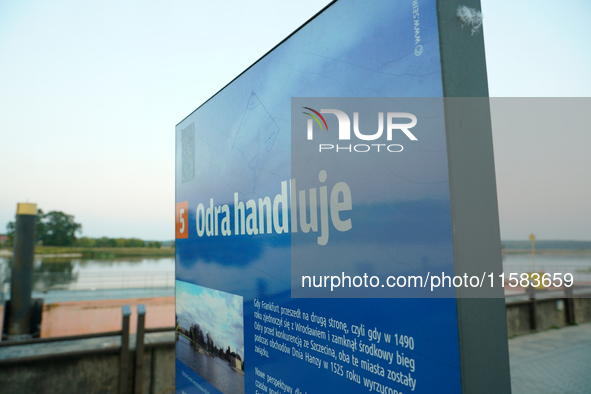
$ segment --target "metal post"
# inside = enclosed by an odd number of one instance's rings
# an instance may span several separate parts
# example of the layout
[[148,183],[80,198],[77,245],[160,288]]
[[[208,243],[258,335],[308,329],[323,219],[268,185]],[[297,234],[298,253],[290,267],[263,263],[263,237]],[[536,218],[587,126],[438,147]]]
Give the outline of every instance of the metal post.
[[9,339],[14,339],[27,338],[30,333],[30,327],[32,300],[31,301],[33,265],[36,233],[37,215],[37,204],[19,203],[17,206],[16,228],[14,236],[14,247],[11,289],[10,312],[8,320],[7,333]]
[[119,393],[123,394],[127,392],[128,378],[129,356],[129,330],[131,310],[127,304],[122,307],[122,322],[121,343],[120,366],[120,370]]
[[537,329],[537,303],[535,295],[535,289],[530,283],[530,285],[526,290],[527,293],[529,297],[530,303],[530,329],[534,331]]
[[532,273],[534,273],[536,272],[535,265],[535,236],[532,232],[529,237],[531,243],[532,267]]
[[565,290],[565,301],[564,299],[566,306],[566,319],[568,324],[571,325],[576,324],[575,307],[573,297],[573,292],[572,287],[566,287]]
[[137,307],[137,322],[136,345],[135,377],[134,384],[134,393],[139,394],[143,393],[143,370],[144,348],[145,317],[146,310],[144,304],[139,304]]

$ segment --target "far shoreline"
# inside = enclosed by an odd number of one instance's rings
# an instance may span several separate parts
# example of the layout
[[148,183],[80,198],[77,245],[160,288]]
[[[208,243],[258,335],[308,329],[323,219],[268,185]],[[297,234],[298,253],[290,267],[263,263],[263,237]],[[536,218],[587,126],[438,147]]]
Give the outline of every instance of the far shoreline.
[[[163,246],[159,248],[149,247],[99,247],[87,248],[81,247],[63,247],[41,246],[35,246],[35,258],[73,258],[96,259],[104,259],[140,257],[162,258],[175,256],[175,248]],[[11,258],[14,252],[9,248],[0,249],[0,257]]]
[[[551,255],[564,256],[568,255],[575,256],[591,256],[591,250],[587,249],[536,249],[535,252],[536,255]],[[532,251],[531,249],[502,249],[502,254],[504,255],[527,254],[531,255]]]

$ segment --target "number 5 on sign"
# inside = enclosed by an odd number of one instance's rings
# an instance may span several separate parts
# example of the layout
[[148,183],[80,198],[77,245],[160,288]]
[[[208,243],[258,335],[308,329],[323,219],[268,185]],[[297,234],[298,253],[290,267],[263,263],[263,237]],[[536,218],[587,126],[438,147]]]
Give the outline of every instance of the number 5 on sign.
[[181,202],[176,204],[175,215],[175,229],[176,227],[175,236],[176,239],[183,238],[188,238],[188,232],[189,234],[188,225],[188,201],[184,201],[186,202]]

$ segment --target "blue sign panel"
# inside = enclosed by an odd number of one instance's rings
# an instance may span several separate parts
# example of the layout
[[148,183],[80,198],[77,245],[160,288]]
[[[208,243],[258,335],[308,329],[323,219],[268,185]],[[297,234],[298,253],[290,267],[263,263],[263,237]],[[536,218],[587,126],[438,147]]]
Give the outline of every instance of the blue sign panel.
[[[408,2],[340,0],[327,8],[177,125],[176,132],[176,387],[177,393],[280,393],[355,392],[402,393],[461,392],[457,313],[455,298],[391,298],[424,296],[387,283],[388,275],[424,275],[435,270],[454,270],[446,151],[441,102],[442,90],[437,19],[435,1]],[[405,97],[431,97],[430,106],[419,105]],[[435,291],[435,297],[451,296]]]

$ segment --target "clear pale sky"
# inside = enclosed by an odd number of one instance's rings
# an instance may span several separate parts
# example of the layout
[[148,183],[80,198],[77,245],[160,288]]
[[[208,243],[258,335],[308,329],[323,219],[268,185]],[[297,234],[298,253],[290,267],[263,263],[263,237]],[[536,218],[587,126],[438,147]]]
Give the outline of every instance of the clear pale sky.
[[[107,1],[12,2],[0,0],[0,233],[4,233],[6,223],[14,218],[17,202],[36,202],[44,211],[59,210],[76,216],[85,236],[135,237],[165,240],[174,238],[174,126],[182,119],[329,2],[317,0],[287,1]],[[590,134],[583,126],[544,128],[543,121],[535,132],[510,131],[493,117],[501,234],[503,239],[525,239],[533,231],[539,239],[591,239],[591,184],[588,173],[591,167]],[[566,7],[549,1],[482,0],[490,96],[529,97],[591,97],[591,23],[591,4],[583,0],[575,0]]]

